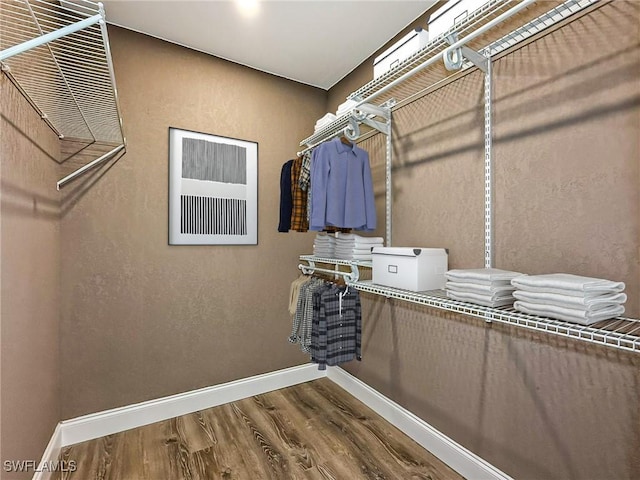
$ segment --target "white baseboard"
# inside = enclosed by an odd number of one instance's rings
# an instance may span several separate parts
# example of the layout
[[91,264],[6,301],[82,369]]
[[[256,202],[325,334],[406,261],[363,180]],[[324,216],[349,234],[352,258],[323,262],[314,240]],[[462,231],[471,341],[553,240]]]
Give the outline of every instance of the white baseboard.
[[[119,408],[67,420],[59,423],[43,456],[43,461],[56,461],[63,447],[179,416],[320,378],[327,377],[368,406],[441,460],[466,478],[494,480],[510,480],[510,477],[440,432],[415,415],[340,368],[331,366],[325,371],[319,371],[316,364],[306,364],[273,372]],[[50,480],[49,472],[38,472],[32,480]]]
[[53,466],[58,461],[62,446],[62,430],[59,423],[55,428],[52,436],[44,452],[38,468],[34,474],[31,480],[51,480],[54,476],[54,472],[50,471],[52,468],[45,469],[40,467],[45,464],[49,466]]
[[260,394],[309,381],[326,376],[326,372],[319,370],[314,363],[298,366],[187,392],[84,416],[60,422],[62,435],[61,446],[66,446],[183,415]]
[[508,475],[493,466],[451,439],[412,413],[375,390],[360,380],[339,367],[327,367],[327,377],[365,404],[400,430],[463,476],[470,479],[503,480],[512,479]]

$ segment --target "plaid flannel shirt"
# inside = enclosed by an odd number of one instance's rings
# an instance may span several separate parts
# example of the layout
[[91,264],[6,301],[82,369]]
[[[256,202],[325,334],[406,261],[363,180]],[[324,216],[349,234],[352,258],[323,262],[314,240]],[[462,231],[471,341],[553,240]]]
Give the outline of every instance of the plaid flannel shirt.
[[331,366],[350,361],[354,359],[361,360],[361,345],[362,331],[361,308],[359,293],[354,289],[348,289],[329,283],[326,287],[316,291],[313,297],[313,316],[311,349],[312,361],[318,363],[319,370],[325,370],[327,365]]
[[316,290],[323,287],[326,284],[321,280],[317,278],[311,278],[309,281],[301,285],[295,313],[293,319],[292,332],[288,340],[292,343],[299,343],[301,350],[305,353],[311,353],[312,334],[313,308],[313,295]]
[[311,167],[311,151],[307,151],[302,155],[302,160],[300,174],[298,182],[300,189],[304,191],[308,191],[310,183]]
[[307,193],[300,188],[299,181],[302,165],[302,158],[299,157],[294,159],[291,171],[291,188],[292,202],[291,225],[291,230],[302,232],[307,232],[309,227],[307,216]]

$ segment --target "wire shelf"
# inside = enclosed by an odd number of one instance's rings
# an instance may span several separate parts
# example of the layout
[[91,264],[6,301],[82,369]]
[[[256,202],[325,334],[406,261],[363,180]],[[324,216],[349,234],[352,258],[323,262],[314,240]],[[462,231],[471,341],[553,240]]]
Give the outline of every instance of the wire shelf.
[[358,290],[390,298],[394,298],[447,311],[459,313],[482,319],[489,322],[498,322],[537,331],[571,338],[631,352],[640,353],[640,319],[635,319],[623,317],[603,321],[587,326],[522,313],[511,307],[490,308],[447,298],[445,290],[437,290],[422,292],[415,292],[373,284],[372,282],[361,281],[349,284]]
[[[369,97],[376,96],[377,101],[384,101],[389,98],[394,98],[398,103],[442,81],[458,71],[447,71],[440,58],[450,45],[445,38],[454,34],[460,41],[486,26],[510,9],[517,6],[520,2],[509,0],[491,0],[409,57],[391,70],[371,81],[349,95],[348,99],[368,101]],[[493,55],[513,46],[571,16],[599,0],[534,1],[510,17],[469,41],[466,46],[476,51],[489,51]],[[426,64],[430,64],[406,80],[394,85],[399,79],[416,68]],[[464,62],[461,70],[474,66],[471,62]]]
[[[463,62],[461,69],[453,72],[446,70],[441,59],[443,52],[450,46],[445,37],[455,34],[461,39],[483,27],[520,3],[514,0],[491,0],[444,33],[435,38],[424,47],[381,76],[374,79],[349,95],[346,99],[369,102],[368,98],[375,95],[376,103],[383,104],[388,101],[401,106],[403,101],[443,81],[462,70],[471,69],[474,65],[468,61]],[[477,51],[489,52],[494,55],[504,51],[583,10],[600,0],[567,0],[562,2],[554,1],[535,2],[529,5],[501,24],[492,28],[478,37],[470,41],[467,46]],[[349,125],[351,114],[346,113],[300,142],[301,146],[314,145],[325,139],[331,138],[342,131]],[[407,80],[400,81],[406,74]],[[410,75],[416,68],[420,70]],[[421,67],[426,64],[430,64],[425,68]],[[520,26],[514,29],[514,24]]]
[[60,138],[71,139],[114,146],[124,146],[125,140],[119,108],[104,13],[102,4],[81,0],[53,2],[46,0],[1,0],[0,9],[0,62],[5,73]]
[[302,255],[299,257],[301,261],[302,260],[309,262],[331,264],[335,265],[354,266],[368,268],[372,268],[372,262],[370,261],[359,260],[359,261],[344,260],[324,257],[319,257],[311,255]]
[[[498,322],[541,332],[562,336],[632,352],[640,353],[640,319],[624,317],[601,321],[588,326],[522,313],[511,307],[503,307],[491,308],[447,298],[445,290],[436,290],[421,292],[416,292],[374,284],[370,281],[360,280],[358,281],[348,281],[349,285],[361,291],[418,304],[442,310],[463,314],[482,319],[488,322]],[[372,261],[352,261],[307,255],[300,255],[300,259],[308,262],[312,265],[318,263],[348,266],[354,271],[361,267],[372,268]]]
[[346,113],[335,120],[300,142],[300,146],[313,145],[325,139],[329,138],[335,134],[344,130],[349,125],[351,117],[351,113]]

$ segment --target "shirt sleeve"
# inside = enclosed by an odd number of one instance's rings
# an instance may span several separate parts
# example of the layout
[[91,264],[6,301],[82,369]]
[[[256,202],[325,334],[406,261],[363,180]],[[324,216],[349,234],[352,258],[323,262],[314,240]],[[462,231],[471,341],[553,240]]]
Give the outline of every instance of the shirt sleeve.
[[300,339],[299,335],[299,331],[301,323],[304,310],[304,303],[305,291],[308,285],[306,283],[300,286],[300,290],[296,304],[296,309],[293,318],[292,327],[292,331],[290,336],[288,340],[292,343],[297,343]]
[[309,230],[321,230],[325,227],[326,211],[327,188],[329,173],[329,155],[327,155],[327,149],[324,144],[314,149],[312,156],[311,169],[311,206]]
[[319,297],[318,298],[319,307],[318,312],[318,334],[316,354],[315,360],[318,364],[318,370],[326,370],[327,362],[327,338],[328,334],[327,329],[327,321],[325,305],[322,299],[321,292],[318,292]]
[[291,188],[291,171],[292,161],[288,161],[283,164],[281,172],[280,187],[281,187],[280,204],[280,212],[278,228],[278,232],[282,232],[284,233],[288,232],[291,226],[292,201]]
[[361,353],[362,329],[362,324],[361,303],[359,293],[356,291],[354,291],[355,295],[355,309],[356,331],[356,359],[360,362],[362,358]]

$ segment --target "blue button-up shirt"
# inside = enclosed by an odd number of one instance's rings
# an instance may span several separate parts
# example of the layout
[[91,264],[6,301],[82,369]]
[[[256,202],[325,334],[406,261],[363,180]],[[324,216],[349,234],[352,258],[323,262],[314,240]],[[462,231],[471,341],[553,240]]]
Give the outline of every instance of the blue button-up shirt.
[[337,138],[319,145],[313,152],[311,167],[311,207],[310,230],[321,230],[327,226],[331,226],[361,230],[374,230],[376,226],[376,213],[371,172],[368,153],[354,144],[346,145]]

